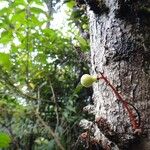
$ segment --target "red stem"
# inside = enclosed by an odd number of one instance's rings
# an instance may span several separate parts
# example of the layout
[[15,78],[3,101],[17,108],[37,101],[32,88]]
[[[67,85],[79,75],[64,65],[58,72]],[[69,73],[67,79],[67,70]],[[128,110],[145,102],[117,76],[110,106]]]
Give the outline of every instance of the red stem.
[[104,77],[104,76],[101,72],[101,77],[97,77],[98,80],[103,79],[113,91],[118,99],[118,100],[122,102],[123,105],[126,109],[129,115],[130,120],[132,127],[133,131],[134,130],[139,128],[139,125],[134,115],[134,114],[130,108],[128,107],[129,103],[125,101],[122,97],[117,91],[115,87],[108,81],[106,77]]

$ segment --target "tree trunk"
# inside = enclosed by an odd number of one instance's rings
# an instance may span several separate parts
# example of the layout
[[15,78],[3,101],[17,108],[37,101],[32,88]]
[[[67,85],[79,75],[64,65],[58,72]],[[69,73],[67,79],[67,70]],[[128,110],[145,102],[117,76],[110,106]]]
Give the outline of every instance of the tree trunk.
[[[116,149],[139,150],[150,150],[150,96],[150,44],[149,46],[150,38],[150,11],[148,7],[150,7],[150,2],[145,1],[123,0],[105,0],[99,1],[95,0],[91,1],[89,0],[85,2],[89,9],[88,11],[90,26],[91,59],[91,74],[99,74],[101,71],[106,79],[116,88],[117,92],[121,92],[123,99],[136,107],[141,119],[141,123],[136,132],[132,125],[132,119],[126,108],[124,105],[115,94],[108,84],[104,80],[100,80],[92,85],[94,90],[93,99],[94,105],[86,107],[87,111],[95,116],[95,122],[82,120],[80,124],[85,129],[90,128],[90,134],[93,134],[94,139],[105,149],[111,149],[118,150]],[[131,111],[136,114],[135,110],[130,104]],[[138,115],[133,117],[139,122]]]

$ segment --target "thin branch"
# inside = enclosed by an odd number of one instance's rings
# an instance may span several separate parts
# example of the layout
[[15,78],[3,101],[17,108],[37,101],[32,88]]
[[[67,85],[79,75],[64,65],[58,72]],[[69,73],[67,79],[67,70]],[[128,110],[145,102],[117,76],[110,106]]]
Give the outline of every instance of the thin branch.
[[55,131],[56,132],[59,125],[59,117],[58,108],[59,110],[56,98],[53,87],[51,81],[50,82],[50,86],[52,94],[52,97],[54,101],[55,105],[55,110],[57,122],[56,124]]
[[38,112],[41,104],[41,98],[40,94],[41,90],[43,87],[44,86],[45,86],[47,82],[45,80],[45,82],[41,84],[38,88],[38,92],[37,95],[38,103],[37,110]]
[[[70,126],[70,125],[67,126],[63,132],[63,134],[64,136],[69,128],[70,132],[72,128],[73,129],[76,124],[77,124],[80,119],[81,121],[81,118],[77,118],[79,119],[76,119],[71,127]],[[79,113],[80,115],[80,112]]]
[[77,150],[80,142],[81,142],[81,138],[79,134],[78,138],[75,143],[73,147],[73,150]]
[[[1,71],[0,78],[0,83],[2,83],[5,87],[6,85],[6,88],[14,93],[13,95],[13,97],[15,93],[16,96],[19,96],[27,100],[28,101],[38,101],[39,99],[30,95],[27,94],[22,91],[16,86],[15,87],[15,83],[11,79],[8,73],[2,69],[2,67],[0,64],[0,73]],[[53,105],[54,105],[54,103],[49,101],[49,100],[40,99],[42,100],[41,101],[47,102]],[[9,94],[11,94],[10,92]]]
[[[22,98],[26,99],[28,101],[38,101],[39,99],[30,95],[27,94],[23,92],[16,86],[13,85],[15,84],[10,83],[12,84],[9,84],[10,82],[9,83],[2,80],[0,80],[1,83],[5,85],[7,89],[13,92],[13,97],[15,93],[16,97],[20,96]],[[46,102],[47,102],[52,105],[55,105],[55,103],[45,99],[42,99],[40,98],[41,101]],[[9,95],[11,94],[10,92]]]
[[[53,7],[52,4],[52,0],[44,0],[44,2],[46,3],[48,10],[48,14],[50,18],[52,15],[52,11]],[[50,21],[48,21],[46,27],[49,28],[50,26]]]
[[59,139],[59,138],[54,132],[51,127],[47,125],[45,121],[41,118],[38,112],[34,114],[36,115],[38,119],[45,128],[49,131],[50,135],[51,135],[55,138],[54,139],[58,146],[61,150],[65,150]]
[[29,78],[29,58],[30,54],[29,49],[29,30],[30,32],[29,27],[29,10],[30,8],[28,4],[26,11],[26,18],[27,22],[27,26],[26,30],[27,28],[26,35],[26,49],[27,53],[26,66],[26,82],[28,86]]

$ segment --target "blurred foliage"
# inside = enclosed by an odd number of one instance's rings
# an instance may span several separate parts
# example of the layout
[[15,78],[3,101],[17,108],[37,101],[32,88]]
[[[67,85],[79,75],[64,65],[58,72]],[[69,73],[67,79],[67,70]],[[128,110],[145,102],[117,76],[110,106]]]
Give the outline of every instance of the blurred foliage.
[[[88,72],[88,63],[84,55],[89,51],[89,42],[83,34],[84,33],[88,34],[87,18],[84,12],[78,8],[73,0],[64,2],[64,5],[67,5],[68,9],[68,14],[71,14],[68,20],[68,32],[72,33],[73,37],[66,36],[59,30],[55,30],[49,26],[53,20],[53,12],[50,13],[50,8],[53,8],[60,1],[55,1],[37,0],[1,0],[1,4],[5,2],[5,7],[1,7],[0,14],[0,46],[3,48],[0,48],[0,148],[8,147],[7,149],[15,150],[18,149],[33,149],[37,150],[60,149],[56,142],[58,139],[65,149],[71,149],[72,143],[74,143],[78,136],[79,131],[78,124],[83,117],[82,108],[85,104],[90,103],[91,89],[86,90],[80,85],[79,80],[82,74]],[[52,130],[56,136],[55,138],[49,131]],[[42,121],[37,117],[39,116],[42,120]]]

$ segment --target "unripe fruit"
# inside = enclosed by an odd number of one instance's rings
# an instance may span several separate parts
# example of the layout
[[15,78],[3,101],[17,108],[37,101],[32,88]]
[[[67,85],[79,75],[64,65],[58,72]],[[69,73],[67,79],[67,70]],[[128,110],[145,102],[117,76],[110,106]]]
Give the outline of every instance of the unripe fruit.
[[84,74],[81,78],[81,80],[80,80],[82,85],[85,87],[89,87],[92,86],[93,82],[97,81],[97,76],[92,76],[88,74]]

